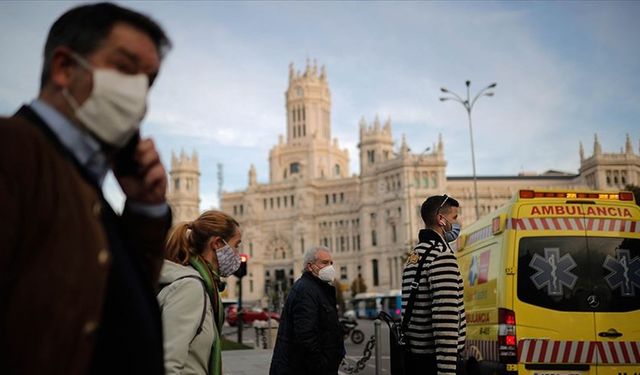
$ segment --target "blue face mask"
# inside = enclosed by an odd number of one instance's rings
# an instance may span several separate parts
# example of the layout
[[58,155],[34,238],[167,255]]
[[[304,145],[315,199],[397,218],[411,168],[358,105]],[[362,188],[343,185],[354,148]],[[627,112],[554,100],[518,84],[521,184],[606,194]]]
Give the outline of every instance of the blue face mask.
[[461,229],[461,225],[458,223],[452,223],[451,226],[451,230],[447,231],[445,231],[444,236],[445,241],[449,243],[455,241],[458,237],[460,233]]

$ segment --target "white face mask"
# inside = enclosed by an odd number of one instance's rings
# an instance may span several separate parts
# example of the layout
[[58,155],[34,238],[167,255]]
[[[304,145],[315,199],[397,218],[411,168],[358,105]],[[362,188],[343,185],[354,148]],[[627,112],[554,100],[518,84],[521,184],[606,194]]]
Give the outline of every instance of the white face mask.
[[331,282],[334,280],[336,271],[333,265],[329,265],[319,270],[318,274],[318,278],[323,281],[327,282]]
[[240,256],[227,242],[223,240],[225,246],[221,248],[216,250],[216,253],[218,261],[218,267],[221,277],[227,277],[231,275],[238,270],[241,264],[241,260]]
[[112,69],[94,68],[84,59],[76,54],[72,54],[78,63],[93,74],[93,86],[91,94],[81,106],[71,95],[66,88],[61,92],[69,105],[73,108],[76,118],[94,135],[105,143],[119,148],[123,147],[138,130],[141,122],[146,112],[146,104],[148,89],[148,78],[145,74],[127,75]]

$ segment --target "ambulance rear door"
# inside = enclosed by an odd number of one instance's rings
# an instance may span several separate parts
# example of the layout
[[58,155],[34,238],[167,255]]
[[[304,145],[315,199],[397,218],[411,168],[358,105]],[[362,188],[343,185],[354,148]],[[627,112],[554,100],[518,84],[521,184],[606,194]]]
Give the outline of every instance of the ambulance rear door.
[[533,199],[518,206],[516,218],[512,219],[511,227],[516,232],[516,277],[514,299],[514,307],[518,348],[519,373],[543,375],[558,374],[576,375],[597,374],[590,343],[595,342],[594,323],[595,316],[588,302],[593,290],[591,261],[587,243],[583,204],[559,199]]
[[638,220],[640,213],[638,206],[611,202],[596,201],[586,212],[587,245],[591,260],[590,264],[594,291],[588,296],[588,302],[595,315],[596,350],[598,367],[597,375],[640,374],[640,224]]

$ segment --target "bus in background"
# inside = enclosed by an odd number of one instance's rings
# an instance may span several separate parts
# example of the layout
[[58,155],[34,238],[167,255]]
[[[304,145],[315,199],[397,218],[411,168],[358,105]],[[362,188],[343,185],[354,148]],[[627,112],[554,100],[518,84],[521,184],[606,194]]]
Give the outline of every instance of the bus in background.
[[378,316],[378,312],[381,310],[382,304],[382,299],[383,295],[379,293],[358,293],[351,301],[353,308],[358,319],[374,319]]
[[381,300],[381,310],[387,312],[393,319],[398,321],[401,319],[402,307],[402,299],[401,290],[391,290],[391,291],[382,295]]

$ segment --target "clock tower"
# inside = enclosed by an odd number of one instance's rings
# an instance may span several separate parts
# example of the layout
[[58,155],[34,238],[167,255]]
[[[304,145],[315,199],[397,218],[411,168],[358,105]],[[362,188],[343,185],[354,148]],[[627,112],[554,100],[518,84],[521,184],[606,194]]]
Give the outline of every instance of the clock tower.
[[308,144],[315,139],[329,141],[331,137],[330,120],[331,98],[324,66],[318,71],[315,61],[312,67],[307,61],[306,71],[302,74],[294,70],[293,63],[289,68],[289,85],[285,94],[287,117],[287,144]]
[[270,178],[271,182],[293,179],[323,179],[344,177],[349,175],[348,154],[346,150],[340,150],[337,139],[331,139],[331,96],[324,66],[319,69],[315,61],[312,66],[308,60],[304,73],[295,70],[292,63],[289,67],[289,84],[285,93],[287,126],[286,127],[286,141],[281,138],[279,143],[270,151]]

